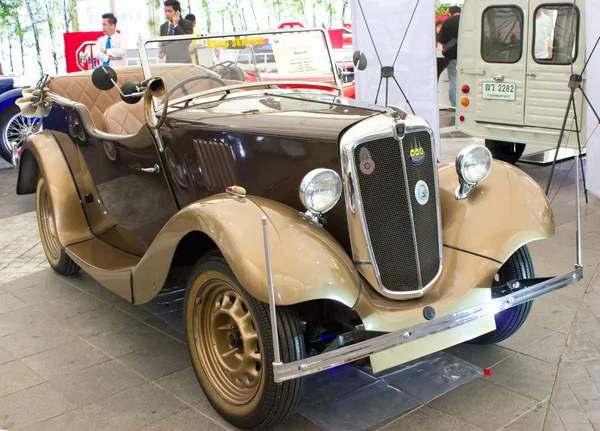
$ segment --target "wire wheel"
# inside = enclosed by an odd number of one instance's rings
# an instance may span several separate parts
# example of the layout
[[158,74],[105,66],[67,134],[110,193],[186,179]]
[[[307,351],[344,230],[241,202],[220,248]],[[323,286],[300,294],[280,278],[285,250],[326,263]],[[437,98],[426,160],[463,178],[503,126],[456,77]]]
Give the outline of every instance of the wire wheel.
[[18,111],[9,118],[2,130],[2,137],[1,141],[5,151],[8,154],[12,154],[13,146],[19,147],[26,142],[29,135],[38,131],[40,127],[40,121],[36,118],[25,117]]
[[42,178],[38,187],[37,206],[38,220],[41,239],[49,261],[52,263],[56,264],[60,258],[62,249],[62,246],[58,238],[55,220],[51,200],[45,183]]
[[244,300],[224,276],[218,273],[209,273],[195,299],[193,318],[193,325],[195,344],[199,358],[205,367],[205,371],[211,384],[225,400],[236,405],[244,405],[251,401],[257,394],[263,376],[263,361],[258,336],[250,310]]

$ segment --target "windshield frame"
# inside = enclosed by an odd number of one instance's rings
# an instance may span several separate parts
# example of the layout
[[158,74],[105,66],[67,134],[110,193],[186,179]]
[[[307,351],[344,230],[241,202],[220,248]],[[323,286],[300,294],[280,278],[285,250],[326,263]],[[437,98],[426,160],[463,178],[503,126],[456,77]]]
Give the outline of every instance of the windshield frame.
[[[261,30],[257,31],[219,33],[213,33],[205,35],[198,35],[190,34],[174,36],[159,36],[145,39],[139,38],[138,43],[138,49],[145,81],[152,77],[151,66],[148,59],[145,47],[147,43],[158,42],[184,40],[205,40],[215,38],[249,37],[254,36],[283,34],[290,33],[313,32],[317,31],[321,33],[324,39],[333,75],[336,85],[328,84],[335,89],[337,88],[340,93],[342,92],[342,84],[341,79],[337,72],[338,71],[337,64],[333,56],[333,51],[328,32],[320,28],[301,27],[301,28]],[[293,81],[299,85],[303,85],[319,87],[324,83],[316,83],[313,81],[305,81],[298,79]],[[218,92],[227,91],[227,88],[235,86],[233,85],[229,86],[216,88],[208,91],[209,95],[211,91]],[[185,99],[198,97],[198,94],[189,94]],[[256,84],[263,83],[265,85],[271,81],[260,81]],[[271,85],[276,85],[278,81],[273,81]],[[183,98],[179,98],[175,101],[181,102]],[[283,80],[279,83],[283,84]],[[168,105],[171,105],[171,100]],[[203,94],[208,92],[202,92]]]

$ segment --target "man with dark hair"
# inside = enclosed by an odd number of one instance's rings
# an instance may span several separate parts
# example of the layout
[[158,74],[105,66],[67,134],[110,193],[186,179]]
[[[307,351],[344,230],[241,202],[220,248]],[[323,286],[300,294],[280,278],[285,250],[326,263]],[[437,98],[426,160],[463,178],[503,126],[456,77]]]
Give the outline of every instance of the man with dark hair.
[[447,68],[450,82],[449,97],[452,108],[455,109],[456,105],[456,91],[457,69],[457,46],[459,29],[459,25],[461,8],[458,6],[451,6],[449,9],[450,17],[444,21],[438,35],[437,41],[443,45],[443,49],[442,52],[445,58],[449,60]]
[[102,16],[102,28],[104,35],[97,40],[94,52],[95,57],[101,61],[101,65],[115,67],[127,65],[127,42],[124,36],[116,32],[117,19],[113,13],[107,13]]
[[[165,17],[167,21],[160,26],[160,35],[165,36],[193,34],[193,27],[191,22],[185,19],[181,18],[181,7],[178,0],[166,0],[164,3],[164,9]],[[189,45],[189,41],[179,41],[177,42],[165,42],[161,43],[161,47],[159,53],[159,57],[162,58],[166,55],[166,61],[169,63],[191,63],[191,58],[188,49]]]

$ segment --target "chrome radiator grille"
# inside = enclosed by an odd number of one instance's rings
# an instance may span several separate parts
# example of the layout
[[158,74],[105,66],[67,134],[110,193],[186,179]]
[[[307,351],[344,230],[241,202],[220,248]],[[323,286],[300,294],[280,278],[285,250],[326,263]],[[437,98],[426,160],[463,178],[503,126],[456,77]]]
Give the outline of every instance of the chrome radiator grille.
[[[440,267],[440,254],[437,198],[434,155],[430,134],[426,131],[406,134],[401,144],[392,137],[374,140],[359,144],[354,151],[354,157],[365,222],[375,260],[384,289],[391,292],[411,292],[420,290],[428,285],[438,274]],[[421,204],[416,200],[415,187],[421,181],[425,183],[429,191],[427,203]],[[421,164],[413,164],[409,159],[412,151],[422,149],[421,160],[412,160]],[[404,152],[404,164],[400,144]]]

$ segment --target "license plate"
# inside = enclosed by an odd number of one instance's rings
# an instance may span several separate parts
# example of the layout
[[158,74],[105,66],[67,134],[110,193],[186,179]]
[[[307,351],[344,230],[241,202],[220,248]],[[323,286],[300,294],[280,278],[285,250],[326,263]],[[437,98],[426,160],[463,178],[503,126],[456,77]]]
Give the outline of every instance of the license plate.
[[493,100],[516,101],[516,84],[505,83],[487,82],[483,82],[482,95],[482,99]]

